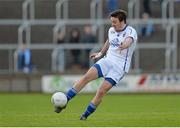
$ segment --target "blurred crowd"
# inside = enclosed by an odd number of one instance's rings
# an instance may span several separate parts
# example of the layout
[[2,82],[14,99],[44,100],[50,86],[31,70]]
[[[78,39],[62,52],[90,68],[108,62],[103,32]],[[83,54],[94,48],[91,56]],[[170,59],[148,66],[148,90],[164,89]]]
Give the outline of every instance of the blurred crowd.
[[[57,42],[55,43],[60,44],[68,43],[73,44],[84,43],[93,44],[97,43],[97,38],[95,33],[94,33],[91,25],[85,25],[83,28],[83,30],[78,29],[80,28],[73,27],[70,31],[70,32],[65,34],[64,32],[60,30],[57,35]],[[68,51],[69,50],[64,51],[67,53],[65,54],[70,54],[71,60],[66,66],[71,69],[77,69],[88,68],[89,66],[89,59],[90,49],[86,50],[75,49]],[[84,59],[81,59],[82,58]]]
[[[96,31],[94,31],[93,26],[89,25],[85,25],[81,29],[77,27],[71,27],[71,30],[70,30],[65,33],[63,30],[59,30],[56,36],[56,44],[66,44],[64,43],[75,44],[82,43],[95,44],[99,43],[97,37]],[[144,21],[142,25],[137,27],[137,29],[140,39],[142,38],[151,37],[156,32],[156,28],[154,24],[148,19],[154,18],[154,17],[151,5],[152,2],[157,2],[160,8],[161,8],[163,0],[142,0],[142,4],[141,5],[142,7],[141,16],[140,18]],[[85,68],[85,69],[89,67],[89,61],[90,49],[86,50],[75,49],[71,50],[65,50],[65,54],[70,56],[70,60],[69,57],[65,58],[68,60],[69,58],[69,61],[66,66],[68,66],[65,68],[74,69],[80,69]],[[26,43],[22,43],[18,50],[17,59],[17,63],[18,71],[28,73],[32,71],[33,70],[31,53],[30,49],[27,48]],[[106,8],[104,13],[105,13],[106,18],[108,17],[109,13],[121,7],[121,0],[106,0]],[[180,0],[176,0],[176,2],[179,2]]]

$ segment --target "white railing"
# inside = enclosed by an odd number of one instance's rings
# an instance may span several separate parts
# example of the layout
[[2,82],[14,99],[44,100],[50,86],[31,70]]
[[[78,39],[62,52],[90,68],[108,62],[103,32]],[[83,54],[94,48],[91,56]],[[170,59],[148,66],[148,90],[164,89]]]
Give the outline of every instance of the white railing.
[[68,19],[69,15],[68,16],[68,12],[69,14],[68,9],[69,11],[68,6],[69,6],[68,3],[69,0],[58,0],[56,4],[56,18],[57,20],[64,19]]
[[104,1],[100,0],[91,0],[90,9],[90,18],[93,19],[102,19],[103,17],[103,13],[102,9],[103,7],[103,3],[102,2]]
[[36,19],[35,18],[35,1],[33,0],[25,0],[22,5],[22,22],[18,29],[18,42],[19,44],[23,42],[24,41],[28,44],[30,44],[31,40],[31,28],[28,24],[29,22],[27,21],[32,20]]
[[64,44],[56,45],[56,48],[53,49],[52,56],[52,66],[51,68],[53,72],[64,72],[65,70],[66,61],[65,56],[65,50],[72,50],[77,49],[81,50],[90,49],[90,50],[95,48],[100,46],[96,44],[97,45],[91,44],[85,44],[82,42],[83,43],[74,44],[70,43],[68,44]]
[[18,29],[18,44],[25,43],[26,42],[28,44],[32,43],[31,42],[31,27],[29,26],[27,21],[24,21],[20,26]]
[[[23,20],[32,19],[36,18],[35,17],[35,6],[34,8],[35,4],[34,6],[34,0],[25,0],[23,3],[22,11],[23,17],[22,15],[23,19]],[[28,10],[29,8],[29,12]]]
[[165,19],[170,19],[174,18],[174,4],[175,0],[163,0],[162,5],[162,17],[165,21]]
[[[180,23],[180,21],[179,19],[173,20],[165,20],[165,21],[161,19],[151,19],[151,22],[154,24],[159,24],[159,25],[163,24],[167,24],[167,26],[165,29],[166,34],[165,38],[165,42],[160,44],[155,42],[142,44],[143,43],[138,44],[137,50],[135,54],[135,66],[136,70],[140,70],[139,61],[140,63],[139,56],[139,50],[142,49],[164,49],[165,51],[165,71],[169,72],[170,71],[176,71],[177,69],[177,46],[177,24]],[[29,20],[28,23],[29,29],[33,25],[56,25],[56,20]],[[77,25],[81,24],[94,23],[94,20],[85,20],[87,19],[81,20],[77,20],[73,19],[75,20],[62,20],[65,26],[68,25]],[[145,22],[145,21],[138,19],[134,19],[132,20],[128,20],[129,24],[134,25],[132,26],[137,25],[144,24]],[[104,25],[108,25],[111,23],[107,20],[102,20],[102,19],[100,20],[96,20],[97,25],[98,24]],[[59,47],[62,49],[74,49],[78,48],[81,49],[78,47],[70,44],[66,46],[68,47]],[[38,45],[39,49],[43,49],[44,47],[46,48],[44,44],[42,45]],[[53,49],[57,50],[57,47],[53,45],[54,46],[49,46],[47,47]],[[30,46],[32,49],[37,48],[37,45],[30,45]],[[65,66],[63,66],[60,68],[62,72],[64,70],[63,67]],[[19,29],[20,32],[18,33],[21,33],[23,29]],[[2,48],[6,49],[2,44],[1,47]],[[81,46],[85,48],[86,49],[84,46],[84,45]],[[1,22],[0,22],[1,25],[3,23]],[[26,33],[27,35],[28,37],[28,33]],[[54,54],[56,53],[51,53]],[[61,62],[64,63],[66,62]]]
[[[91,24],[92,26],[96,26],[96,29],[99,29],[98,34],[99,42],[101,46],[104,39],[104,25],[110,25],[110,21],[103,19],[102,5],[102,0],[92,0],[90,6],[90,19],[69,19],[68,10],[68,6],[69,0],[58,0],[56,4],[56,19],[51,20],[45,19],[39,20],[35,19],[35,9],[34,0],[24,0],[22,7],[22,20],[18,20],[16,19],[12,20],[2,19],[0,21],[0,25],[19,25],[18,34],[18,41],[19,43],[23,42],[24,37],[27,44],[28,43],[31,49],[53,49],[52,56],[52,71],[64,71],[65,60],[63,51],[66,49],[82,49],[80,48],[89,49],[84,45],[78,47],[70,44],[66,46],[60,45],[58,47],[55,45],[31,45],[31,27],[34,25],[54,25],[53,34],[53,42],[57,42],[56,38],[59,28],[65,32],[66,26],[71,25],[82,25]],[[178,35],[177,37],[178,29],[177,31],[178,26],[176,25],[180,24],[180,19],[174,19],[174,0],[164,0],[162,4],[162,19],[150,19],[153,24],[166,25],[165,29],[166,35],[165,43],[158,44],[157,42],[146,43],[142,43],[138,44],[137,49],[135,53],[135,61],[134,66],[135,70],[140,70],[139,50],[143,49],[165,49],[165,71],[169,72],[170,71],[177,71],[177,58],[179,57],[177,53],[177,41]],[[139,19],[140,9],[140,0],[130,0],[128,3],[128,8],[129,18],[128,22],[132,25],[137,26],[146,22]],[[17,46],[12,45],[0,45],[0,50],[9,50],[9,59],[12,53],[12,50],[17,49]],[[56,63],[60,49],[61,52],[60,57],[63,61],[60,65],[60,68]],[[9,66],[11,72],[12,61],[10,59]],[[88,48],[94,48],[92,46]]]
[[66,27],[63,22],[60,21],[63,19],[68,19],[69,15],[68,9],[69,3],[68,5],[68,0],[58,0],[56,4],[56,18],[57,22],[53,29],[53,42],[56,43],[57,41],[58,32],[61,31],[62,33],[66,33]]
[[140,0],[130,0],[128,3],[128,18],[131,19],[136,18],[140,18]]

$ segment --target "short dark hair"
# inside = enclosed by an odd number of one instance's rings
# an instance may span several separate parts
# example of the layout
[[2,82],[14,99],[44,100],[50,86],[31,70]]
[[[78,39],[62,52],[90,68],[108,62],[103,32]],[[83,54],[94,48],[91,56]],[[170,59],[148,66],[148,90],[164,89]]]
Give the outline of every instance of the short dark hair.
[[117,9],[119,10],[116,10],[111,13],[110,14],[111,18],[112,17],[118,18],[120,22],[123,21],[126,23],[127,13],[127,12],[121,9]]

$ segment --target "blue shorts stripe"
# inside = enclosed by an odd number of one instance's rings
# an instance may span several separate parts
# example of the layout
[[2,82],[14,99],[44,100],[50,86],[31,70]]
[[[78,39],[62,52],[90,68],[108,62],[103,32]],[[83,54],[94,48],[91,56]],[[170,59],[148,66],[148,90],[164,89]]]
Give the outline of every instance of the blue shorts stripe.
[[116,82],[111,78],[105,78],[105,80],[109,82],[109,84],[110,82],[112,86],[116,85]]
[[93,65],[98,71],[98,77],[103,77],[102,71],[99,65],[100,64],[95,64]]

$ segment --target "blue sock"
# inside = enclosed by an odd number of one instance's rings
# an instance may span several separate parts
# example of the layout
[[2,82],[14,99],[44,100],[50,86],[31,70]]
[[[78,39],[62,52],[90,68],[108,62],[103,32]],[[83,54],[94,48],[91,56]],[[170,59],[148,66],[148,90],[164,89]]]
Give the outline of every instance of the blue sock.
[[77,91],[73,88],[71,88],[67,93],[66,95],[68,100],[68,101],[72,99],[77,93]]
[[90,103],[83,115],[84,116],[87,118],[87,117],[95,111],[96,107],[93,103]]

